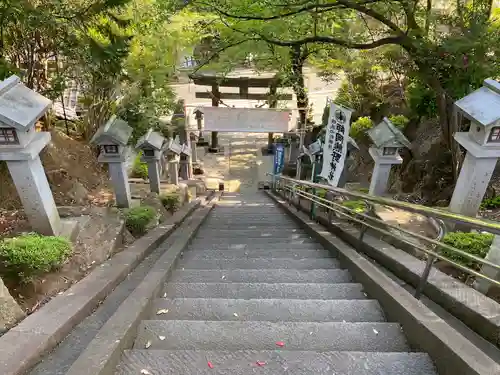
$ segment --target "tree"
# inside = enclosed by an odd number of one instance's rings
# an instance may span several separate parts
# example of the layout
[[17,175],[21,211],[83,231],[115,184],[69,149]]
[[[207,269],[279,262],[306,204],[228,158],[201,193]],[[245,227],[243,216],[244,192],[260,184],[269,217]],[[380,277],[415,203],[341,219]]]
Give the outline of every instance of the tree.
[[[293,48],[313,44],[342,47],[351,50],[369,50],[391,45],[398,47],[408,56],[413,68],[412,75],[426,84],[435,94],[444,146],[453,151],[454,171],[458,168],[459,154],[452,136],[457,129],[453,114],[453,103],[458,95],[478,86],[483,79],[494,73],[498,74],[498,44],[493,41],[499,37],[498,30],[489,23],[492,6],[491,0],[484,0],[468,4],[459,2],[450,9],[439,9],[429,0],[424,3],[417,0],[404,0],[397,2],[386,0],[337,0],[329,1],[259,0],[255,1],[243,0],[228,2],[221,0],[202,0],[198,5],[219,15],[227,27],[242,33],[248,38],[258,38],[272,45]],[[282,25],[288,25],[288,30],[283,30]],[[463,78],[456,79],[458,71]]]

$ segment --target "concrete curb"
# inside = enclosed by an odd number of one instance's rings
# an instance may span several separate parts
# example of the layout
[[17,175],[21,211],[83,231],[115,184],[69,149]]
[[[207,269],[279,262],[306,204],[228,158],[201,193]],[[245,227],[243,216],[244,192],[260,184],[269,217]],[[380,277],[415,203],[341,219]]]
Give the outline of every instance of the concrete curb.
[[156,228],[137,240],[130,246],[96,268],[88,275],[62,294],[57,296],[39,310],[25,319],[0,338],[0,374],[5,375],[22,375],[39,361],[45,353],[52,349],[79,323],[92,312],[103,299],[150,253],[163,241],[201,204],[202,200],[197,199],[184,207]]
[[491,375],[500,373],[500,366],[494,361],[450,326],[422,303],[414,298],[411,294],[386,275],[367,259],[351,247],[332,234],[325,231],[324,227],[308,218],[304,213],[295,211],[280,197],[268,192],[267,194],[276,202],[314,238],[320,242],[327,249],[335,252],[341,261],[349,269],[356,281],[362,283],[365,290],[371,297],[377,299],[390,320],[399,322],[402,326],[409,342],[412,347],[425,352],[429,354],[441,375]]
[[137,327],[141,320],[145,318],[155,298],[162,289],[181,252],[184,250],[205,220],[214,206],[214,202],[208,202],[187,219],[171,237],[173,242],[166,252],[161,256],[143,280],[104,325],[91,342],[66,373],[66,375],[113,375],[124,350],[132,347],[136,334]]

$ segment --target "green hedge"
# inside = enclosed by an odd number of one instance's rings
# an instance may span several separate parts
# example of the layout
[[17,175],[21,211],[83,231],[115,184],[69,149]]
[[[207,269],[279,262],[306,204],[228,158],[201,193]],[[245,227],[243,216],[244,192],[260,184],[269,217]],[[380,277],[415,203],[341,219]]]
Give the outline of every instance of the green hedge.
[[147,227],[153,220],[157,214],[155,209],[150,206],[140,206],[128,210],[126,213],[125,223],[127,228],[133,236],[138,236],[142,235],[147,231]]
[[10,279],[26,282],[30,281],[35,277],[51,271],[59,267],[65,262],[72,252],[72,246],[69,240],[62,237],[48,236],[44,236],[34,233],[27,234],[12,238],[6,238],[0,242],[0,258],[2,265],[2,274]]
[[[494,237],[492,234],[471,232],[470,233],[458,232],[450,232],[445,235],[442,241],[444,243],[455,248],[459,249],[476,256],[480,258],[485,258],[492,243]],[[476,270],[481,270],[481,265],[477,262],[450,250],[441,247],[440,253],[449,259],[469,268]]]
[[360,139],[366,132],[367,131],[373,127],[373,123],[371,119],[368,117],[359,117],[358,119],[351,124],[350,133],[349,133],[352,138],[356,139]]
[[181,200],[179,194],[177,193],[170,193],[168,194],[164,194],[160,195],[160,200],[163,206],[169,211],[173,213],[179,209]]

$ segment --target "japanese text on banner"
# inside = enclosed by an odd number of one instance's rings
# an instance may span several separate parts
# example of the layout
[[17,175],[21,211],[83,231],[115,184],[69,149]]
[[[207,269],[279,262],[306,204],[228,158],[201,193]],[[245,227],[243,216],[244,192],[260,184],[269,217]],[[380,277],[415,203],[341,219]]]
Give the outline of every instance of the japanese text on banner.
[[350,127],[350,121],[352,110],[338,105],[332,102],[330,105],[330,110],[323,149],[323,163],[321,177],[327,180],[330,185],[337,186],[344,168],[347,151],[347,144]]

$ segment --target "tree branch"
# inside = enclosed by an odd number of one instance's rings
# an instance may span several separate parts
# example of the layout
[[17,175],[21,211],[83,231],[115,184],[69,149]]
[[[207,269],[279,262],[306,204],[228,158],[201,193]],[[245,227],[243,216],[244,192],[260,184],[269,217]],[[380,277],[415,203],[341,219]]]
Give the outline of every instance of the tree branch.
[[197,66],[191,74],[194,74],[198,72],[201,68],[205,66],[215,58],[221,53],[230,48],[240,45],[249,41],[251,41],[262,40],[259,38],[247,38],[224,46],[220,48],[216,51],[211,54],[206,60]]
[[[289,12],[276,15],[272,16],[262,17],[258,16],[242,15],[238,15],[229,13],[210,4],[204,3],[199,4],[205,5],[212,9],[216,12],[229,18],[247,20],[273,20],[285,18],[316,9],[322,9],[316,12],[319,13],[323,13],[331,10],[335,8],[341,8],[346,7],[341,1],[337,0],[335,2],[323,4],[310,4],[298,9]],[[381,0],[366,0],[361,3],[362,5],[369,4],[378,2]]]
[[262,35],[258,35],[262,40],[272,44],[289,47],[303,45],[309,43],[318,43],[333,44],[344,47],[352,49],[364,50],[373,49],[385,45],[392,44],[401,45],[404,40],[402,36],[385,37],[374,41],[370,43],[355,43],[348,41],[332,37],[326,36],[316,36],[308,37],[298,40],[292,41],[288,41],[276,40],[270,39]]

